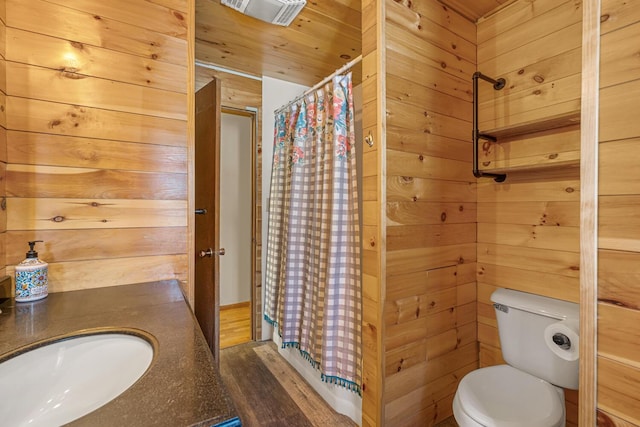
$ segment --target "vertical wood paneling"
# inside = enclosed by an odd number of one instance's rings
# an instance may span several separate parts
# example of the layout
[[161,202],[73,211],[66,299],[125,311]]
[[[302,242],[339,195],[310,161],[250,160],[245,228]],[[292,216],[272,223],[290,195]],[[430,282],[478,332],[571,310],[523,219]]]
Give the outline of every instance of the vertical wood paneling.
[[[496,288],[509,288],[575,302],[580,302],[580,236],[579,223],[580,201],[580,178],[578,168],[557,166],[510,173],[508,168],[557,161],[575,165],[580,156],[580,133],[577,125],[564,128],[523,135],[495,144],[486,144],[481,151],[481,161],[507,170],[507,180],[503,184],[481,178],[478,183],[478,339],[480,343],[480,365],[485,366],[503,363],[494,310],[489,297]],[[535,120],[543,120],[551,115],[580,110],[581,80],[581,40],[582,2],[573,0],[559,2],[539,1],[532,8],[529,2],[518,0],[478,23],[478,70],[493,77],[506,77],[507,85],[503,91],[494,91],[489,84],[480,83],[480,121],[483,129]],[[578,406],[573,403],[567,405],[567,425],[576,425]]]
[[[190,82],[187,71],[187,30],[193,17],[185,2],[173,2],[177,9],[159,2],[137,1],[100,2],[93,0],[81,0],[77,2],[6,0],[7,47],[6,54],[7,133],[3,157],[8,160],[6,175],[8,233],[13,237],[7,248],[8,272],[23,258],[27,240],[38,236],[45,240],[41,256],[50,255],[50,290],[54,292],[165,279],[179,279],[189,299],[188,270],[187,204],[189,192],[187,119],[190,110],[187,93]],[[139,246],[132,239],[141,241],[139,254],[122,248]]]
[[598,195],[601,169],[598,164],[599,89],[598,84],[600,77],[600,29],[601,23],[600,2],[585,2],[583,18],[583,41],[581,119],[581,199],[580,214],[581,222],[580,323],[580,373],[579,414],[578,419],[580,425],[593,425],[596,421],[597,397],[597,347],[599,340],[597,335],[598,261],[597,249],[598,243],[598,218],[599,206]]
[[190,214],[196,210],[195,201],[195,172],[194,168],[195,162],[196,134],[196,126],[195,119],[196,115],[195,84],[195,32],[196,8],[194,0],[186,0],[186,9],[181,9],[186,12],[187,34],[187,75],[186,82],[188,90],[187,95],[187,135],[186,140],[188,165],[187,170],[187,185],[188,197],[186,202],[187,208],[187,221],[186,240],[187,266],[186,283],[182,284],[190,306],[195,308],[195,214]]
[[414,2],[398,2],[387,0],[386,39],[386,114],[389,144],[386,150],[386,298],[384,302],[384,404],[386,425],[432,425],[452,415],[451,403],[460,377],[478,366],[477,331],[475,312],[476,212],[475,179],[472,174],[469,137],[471,133],[471,76],[475,70],[475,29],[464,24],[456,12],[439,7],[436,1]]
[[[598,165],[599,183],[598,191],[599,205],[598,227],[597,328],[598,337],[597,360],[597,404],[599,424],[621,426],[640,425],[640,351],[637,347],[640,330],[640,306],[638,302],[640,287],[638,280],[638,258],[640,254],[640,229],[635,218],[636,214],[635,201],[640,195],[636,176],[624,174],[628,170],[629,159],[637,159],[640,153],[637,143],[640,133],[636,117],[628,111],[631,100],[636,99],[639,88],[635,37],[640,27],[640,14],[637,7],[621,0],[603,0],[600,13],[594,10],[594,16],[601,16],[602,35],[592,43],[600,43],[600,90],[593,102],[599,102],[600,121],[593,125],[599,132],[599,157],[594,157]],[[592,307],[593,314],[597,307]]]
[[[7,229],[6,200],[6,179],[7,157],[7,132],[4,125],[0,125],[0,249],[0,277],[4,277],[7,263],[6,256],[6,246],[5,248]],[[0,45],[2,45],[2,52],[0,56],[0,111],[6,111],[6,63],[5,59],[6,51],[6,40],[4,37],[6,31],[6,0],[0,0],[0,33],[3,37],[0,41]]]
[[385,276],[385,241],[384,236],[386,224],[383,212],[386,195],[385,178],[386,119],[384,114],[386,102],[385,94],[386,90],[385,72],[387,65],[385,54],[385,19],[387,6],[385,1],[371,0],[363,0],[361,4],[362,52],[363,109],[362,114],[363,135],[369,135],[373,140],[373,145],[362,144],[363,150],[363,238],[362,270],[363,276],[363,328],[362,332],[363,350],[362,425],[369,427],[378,426],[384,424],[384,359],[383,355],[385,327],[383,320],[384,299],[386,283]]

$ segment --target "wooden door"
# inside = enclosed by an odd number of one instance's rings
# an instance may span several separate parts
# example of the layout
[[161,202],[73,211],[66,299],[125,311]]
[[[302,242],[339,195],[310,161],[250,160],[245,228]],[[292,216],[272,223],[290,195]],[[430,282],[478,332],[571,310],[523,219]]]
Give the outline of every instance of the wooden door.
[[218,81],[214,79],[196,93],[196,109],[195,124],[196,130],[195,153],[195,205],[196,209],[195,222],[195,292],[194,296],[195,314],[216,361],[219,362],[219,255],[224,254],[224,250],[219,248],[219,186],[220,120],[221,116],[220,103],[220,86]]

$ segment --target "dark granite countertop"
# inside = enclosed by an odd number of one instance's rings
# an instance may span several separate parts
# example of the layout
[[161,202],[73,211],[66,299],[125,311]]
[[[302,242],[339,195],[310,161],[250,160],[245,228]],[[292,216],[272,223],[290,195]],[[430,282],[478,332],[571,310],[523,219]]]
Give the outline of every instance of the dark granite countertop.
[[19,303],[9,300],[0,305],[0,356],[19,347],[50,338],[86,329],[109,327],[141,329],[153,335],[158,340],[158,349],[151,367],[134,385],[110,402],[91,413],[70,423],[71,426],[112,426],[117,425],[136,426],[213,426],[236,418],[236,413],[223,385],[206,342],[193,315],[186,302],[176,281],[165,281],[51,294],[43,300],[27,303]]

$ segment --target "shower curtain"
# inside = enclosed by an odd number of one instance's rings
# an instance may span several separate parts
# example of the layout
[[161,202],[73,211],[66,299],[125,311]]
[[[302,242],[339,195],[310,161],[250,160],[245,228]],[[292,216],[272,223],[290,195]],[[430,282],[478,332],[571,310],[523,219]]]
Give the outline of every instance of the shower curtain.
[[323,87],[302,97],[276,113],[273,160],[269,209],[265,293],[265,319],[276,327],[285,347],[295,347],[319,370],[324,381],[341,385],[360,394],[361,382],[361,314],[360,247],[354,126],[354,116],[351,73],[334,78]]

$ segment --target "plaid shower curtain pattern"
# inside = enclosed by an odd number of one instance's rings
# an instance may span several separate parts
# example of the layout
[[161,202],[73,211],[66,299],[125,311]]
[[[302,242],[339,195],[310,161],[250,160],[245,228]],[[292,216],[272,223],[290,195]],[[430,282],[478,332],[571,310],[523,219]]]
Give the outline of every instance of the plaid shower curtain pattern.
[[351,74],[334,77],[332,82],[276,113],[276,123],[269,209],[265,301],[265,318],[276,326],[285,346],[296,347],[321,373],[323,380],[342,385],[359,393],[361,382],[361,319],[360,244],[356,165],[354,141],[354,115]]

